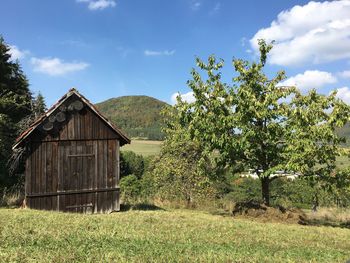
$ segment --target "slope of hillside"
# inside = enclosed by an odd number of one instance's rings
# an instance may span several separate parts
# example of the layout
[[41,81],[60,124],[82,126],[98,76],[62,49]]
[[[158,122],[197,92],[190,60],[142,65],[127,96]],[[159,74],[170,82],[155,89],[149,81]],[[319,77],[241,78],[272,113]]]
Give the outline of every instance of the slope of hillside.
[[151,97],[145,96],[122,96],[124,97],[113,98],[100,103],[96,104],[97,108],[109,119],[125,132],[129,137],[133,138],[138,137],[153,140],[162,140],[163,136],[161,128],[163,118],[160,114],[162,108],[168,104]]

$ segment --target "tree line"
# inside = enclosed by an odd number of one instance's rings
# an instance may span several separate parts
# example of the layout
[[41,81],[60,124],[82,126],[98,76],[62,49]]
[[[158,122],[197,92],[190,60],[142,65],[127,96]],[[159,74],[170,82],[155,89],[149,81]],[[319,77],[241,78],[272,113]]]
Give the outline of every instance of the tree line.
[[0,36],[0,189],[13,186],[19,184],[23,181],[23,164],[21,158],[21,152],[12,153],[12,147],[15,141],[16,137],[30,125],[34,119],[44,112],[46,108],[44,98],[40,93],[34,97],[29,88],[28,80],[22,70],[18,61],[13,61],[11,58],[9,45]]

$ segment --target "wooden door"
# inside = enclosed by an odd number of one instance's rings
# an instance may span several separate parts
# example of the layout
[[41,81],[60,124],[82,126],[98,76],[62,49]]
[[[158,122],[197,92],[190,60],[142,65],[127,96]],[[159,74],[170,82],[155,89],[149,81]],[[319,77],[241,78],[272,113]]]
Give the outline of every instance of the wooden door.
[[94,211],[95,201],[95,195],[92,189],[96,189],[96,144],[94,141],[68,141],[59,143],[59,153],[60,157],[59,164],[59,179],[58,183],[59,203],[59,211],[78,212],[84,212],[86,213]]

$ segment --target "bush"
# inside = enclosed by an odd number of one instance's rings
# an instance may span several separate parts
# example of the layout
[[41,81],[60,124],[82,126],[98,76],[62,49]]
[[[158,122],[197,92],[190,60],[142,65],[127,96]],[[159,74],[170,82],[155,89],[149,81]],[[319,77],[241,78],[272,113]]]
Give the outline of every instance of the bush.
[[135,202],[140,198],[141,188],[141,184],[140,180],[134,175],[132,174],[122,178],[120,181],[121,194],[121,198],[124,203],[129,204]]
[[139,180],[142,176],[145,170],[145,160],[143,156],[135,153],[131,151],[122,151],[120,157],[120,177],[122,178],[128,175],[132,174],[136,176]]
[[[319,206],[329,207],[331,206],[346,207],[350,206],[350,193],[349,189],[334,189],[331,191],[327,191],[311,187],[305,179],[299,178],[293,180],[285,178],[279,178],[272,181],[270,186],[271,196],[271,205],[275,206],[292,207],[307,209],[311,209],[316,191],[319,199]],[[231,181],[231,191],[227,194],[226,194],[224,199],[231,202],[241,202],[254,201],[261,202],[261,185],[259,180],[247,177],[245,178],[236,178]]]
[[16,185],[10,188],[6,188],[0,189],[0,206],[11,207],[18,207],[22,205],[24,200],[24,193],[21,188]]

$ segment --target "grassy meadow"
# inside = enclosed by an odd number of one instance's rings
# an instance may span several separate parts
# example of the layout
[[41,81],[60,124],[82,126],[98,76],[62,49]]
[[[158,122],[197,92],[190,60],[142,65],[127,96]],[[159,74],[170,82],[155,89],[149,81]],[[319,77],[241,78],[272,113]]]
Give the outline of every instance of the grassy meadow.
[[330,227],[319,227],[277,223],[264,223],[242,219],[234,219],[228,216],[213,215],[206,212],[187,210],[172,210],[130,211],[114,213],[107,215],[92,215],[70,214],[22,209],[0,209],[0,256],[1,262],[154,262],[344,262],[350,258],[350,230]]
[[136,153],[136,154],[140,154],[144,156],[148,156],[155,155],[159,153],[161,147],[162,141],[141,140],[133,140],[132,138],[131,143],[132,144],[125,145],[120,149],[123,151],[132,151]]

